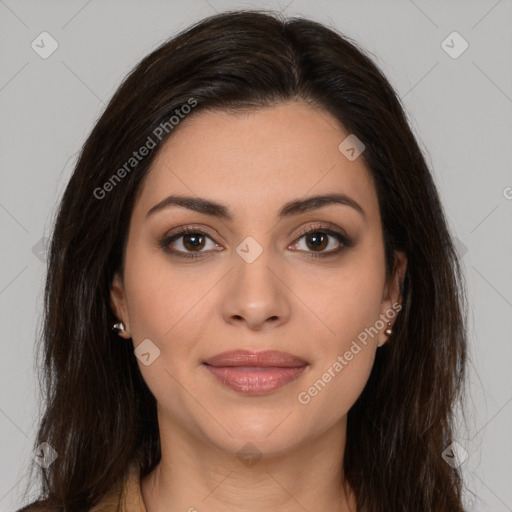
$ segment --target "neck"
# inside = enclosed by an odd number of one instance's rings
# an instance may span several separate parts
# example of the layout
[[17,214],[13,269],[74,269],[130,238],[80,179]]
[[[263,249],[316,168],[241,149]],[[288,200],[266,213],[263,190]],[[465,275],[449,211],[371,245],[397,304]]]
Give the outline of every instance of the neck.
[[345,444],[346,418],[314,439],[305,439],[299,445],[289,446],[283,451],[276,450],[266,438],[254,442],[244,449],[247,441],[240,441],[240,450],[229,451],[179,428],[173,421],[159,417],[162,459],[153,471],[141,481],[142,496],[148,512],[200,512],[204,510],[211,512],[258,512],[264,511],[300,512],[326,509],[337,512],[356,512],[354,496],[344,491],[342,464]]

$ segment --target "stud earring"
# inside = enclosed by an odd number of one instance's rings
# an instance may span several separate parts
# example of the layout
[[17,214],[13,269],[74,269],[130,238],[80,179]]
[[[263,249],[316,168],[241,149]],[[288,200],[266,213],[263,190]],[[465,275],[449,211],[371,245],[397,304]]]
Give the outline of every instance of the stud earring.
[[390,336],[392,333],[391,324],[392,323],[388,322],[388,327],[384,332],[384,333],[386,336]]
[[119,323],[115,323],[112,327],[112,330],[117,331],[117,334],[124,332],[125,328],[123,323],[121,322],[117,322]]

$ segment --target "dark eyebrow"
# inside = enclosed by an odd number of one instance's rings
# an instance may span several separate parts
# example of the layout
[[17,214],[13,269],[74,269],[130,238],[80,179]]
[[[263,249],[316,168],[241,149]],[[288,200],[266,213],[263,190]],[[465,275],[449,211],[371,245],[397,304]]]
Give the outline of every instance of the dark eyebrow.
[[[332,204],[340,204],[352,207],[357,211],[366,219],[366,215],[363,209],[355,200],[344,194],[324,194],[291,201],[285,204],[278,213],[278,218],[281,219],[320,208]],[[225,205],[209,200],[202,198],[174,195],[170,195],[154,206],[147,212],[146,218],[161,210],[173,205],[180,206],[201,213],[232,221],[233,216]]]

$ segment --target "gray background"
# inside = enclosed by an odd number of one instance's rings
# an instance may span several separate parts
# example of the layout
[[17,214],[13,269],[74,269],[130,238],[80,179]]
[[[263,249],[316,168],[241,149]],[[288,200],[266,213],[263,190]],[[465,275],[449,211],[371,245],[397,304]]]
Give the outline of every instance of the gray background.
[[[509,330],[512,317],[512,171],[512,0],[491,0],[450,2],[416,0],[384,1],[289,0],[260,2],[210,1],[28,1],[0,0],[0,109],[0,170],[1,174],[0,205],[1,246],[0,257],[0,322],[2,335],[0,365],[0,511],[16,509],[27,478],[23,475],[30,459],[37,420],[36,381],[34,377],[34,343],[40,322],[45,253],[37,248],[42,238],[48,235],[57,202],[70,175],[78,151],[111,95],[132,66],[162,41],[193,22],[216,11],[239,7],[264,7],[283,11],[288,15],[305,15],[338,29],[371,52],[403,100],[414,130],[432,167],[450,223],[463,258],[470,300],[469,323],[471,354],[468,405],[469,430],[461,429],[456,440],[469,454],[463,465],[469,511],[512,511],[512,445],[510,434],[512,423],[512,337]],[[60,46],[48,59],[42,59],[30,46],[42,31],[48,31]],[[470,44],[467,50],[455,60],[446,53],[440,43],[455,30]]]

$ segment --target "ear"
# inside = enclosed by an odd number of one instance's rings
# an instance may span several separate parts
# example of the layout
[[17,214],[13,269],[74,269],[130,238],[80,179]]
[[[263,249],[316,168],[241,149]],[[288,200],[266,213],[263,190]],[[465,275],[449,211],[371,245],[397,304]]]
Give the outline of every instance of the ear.
[[[384,331],[389,328],[392,328],[401,307],[402,299],[401,292],[403,280],[406,272],[407,264],[407,257],[403,251],[395,251],[395,257],[393,270],[393,274],[384,288],[383,299],[381,303],[381,313],[380,317],[386,324],[379,333],[378,347],[382,346],[387,341],[388,337]],[[388,321],[392,325],[388,326]]]
[[116,272],[112,280],[110,291],[110,305],[115,315],[124,325],[125,329],[117,335],[127,339],[131,337],[130,333],[129,318],[123,280],[120,272]]

